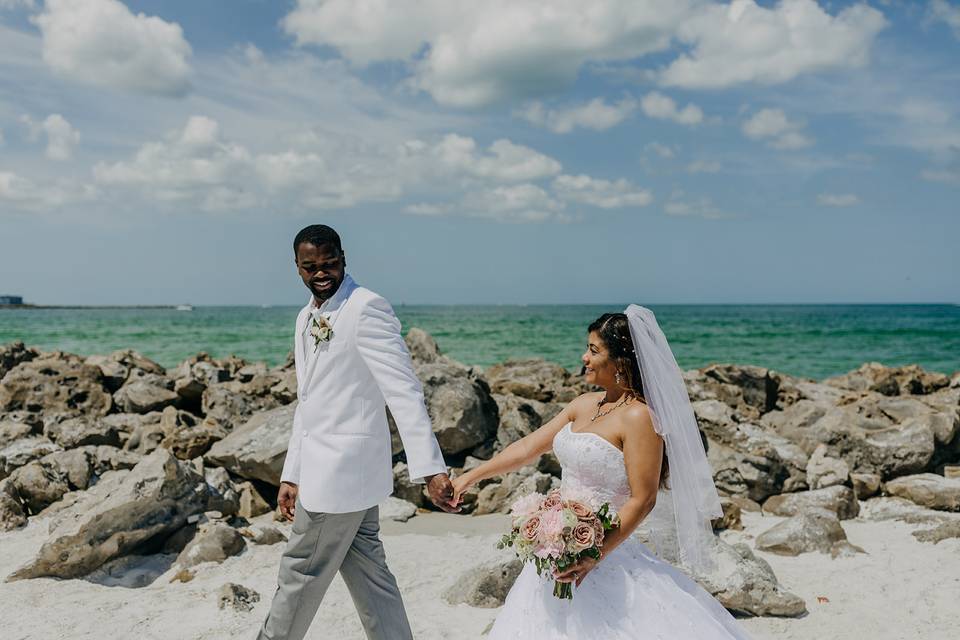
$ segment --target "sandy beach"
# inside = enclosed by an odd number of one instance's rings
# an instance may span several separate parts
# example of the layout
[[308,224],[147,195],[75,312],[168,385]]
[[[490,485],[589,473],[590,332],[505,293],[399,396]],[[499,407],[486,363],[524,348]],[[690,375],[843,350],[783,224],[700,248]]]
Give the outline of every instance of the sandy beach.
[[[219,564],[209,563],[197,567],[196,578],[186,584],[170,581],[175,571],[154,557],[144,565],[116,572],[112,587],[90,581],[104,577],[82,580],[36,579],[0,584],[0,615],[7,640],[100,639],[168,640],[172,639],[219,640],[253,638],[267,611],[283,543],[268,546],[250,545],[246,551]],[[757,639],[872,638],[879,640],[948,640],[955,629],[955,606],[960,597],[960,539],[949,539],[934,545],[919,542],[910,535],[918,526],[899,522],[873,522],[860,518],[844,522],[850,541],[868,553],[836,559],[815,552],[787,558],[757,551],[774,569],[782,584],[808,602],[809,615],[794,619],[765,617],[744,619],[742,623]],[[390,565],[398,577],[416,637],[422,640],[481,638],[499,610],[447,605],[442,592],[468,568],[509,555],[494,546],[507,518],[501,515],[466,517],[428,512],[403,523],[384,522],[383,535]],[[364,635],[343,582],[336,578],[307,637],[313,639],[361,640]],[[36,517],[25,529],[0,534],[0,573],[7,575],[40,547],[46,522]],[[231,581],[259,591],[261,599],[249,614],[217,609],[217,589]],[[783,519],[745,512],[743,530],[722,533],[727,542],[747,541]],[[253,519],[254,526],[273,522],[269,514]],[[146,586],[130,586],[153,578]]]

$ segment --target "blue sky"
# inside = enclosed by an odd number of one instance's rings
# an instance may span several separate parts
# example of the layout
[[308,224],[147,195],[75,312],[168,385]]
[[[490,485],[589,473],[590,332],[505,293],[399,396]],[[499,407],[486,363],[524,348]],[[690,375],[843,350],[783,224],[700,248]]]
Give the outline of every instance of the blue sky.
[[291,237],[305,224],[324,221],[341,231],[354,277],[398,303],[569,303],[960,302],[960,2],[869,2],[650,0],[490,2],[369,0],[226,1],[0,0],[0,290],[46,304],[299,304],[305,296],[292,267]]

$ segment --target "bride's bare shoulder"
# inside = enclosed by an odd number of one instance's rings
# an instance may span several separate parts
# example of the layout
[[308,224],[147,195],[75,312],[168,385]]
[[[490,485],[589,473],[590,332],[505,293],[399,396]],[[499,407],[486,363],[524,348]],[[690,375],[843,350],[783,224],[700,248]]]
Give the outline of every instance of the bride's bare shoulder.
[[595,410],[598,402],[604,395],[604,392],[601,391],[597,392],[587,392],[582,394],[574,399],[568,404],[567,409],[572,419],[576,419],[578,412],[590,412]]

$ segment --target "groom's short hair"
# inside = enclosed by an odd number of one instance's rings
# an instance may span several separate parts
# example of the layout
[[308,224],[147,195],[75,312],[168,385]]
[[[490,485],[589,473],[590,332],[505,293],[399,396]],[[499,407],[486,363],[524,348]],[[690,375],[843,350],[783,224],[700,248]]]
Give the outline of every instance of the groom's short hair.
[[300,244],[305,243],[309,243],[318,247],[326,245],[333,247],[340,256],[343,252],[340,237],[336,231],[327,225],[318,224],[308,226],[299,231],[294,240],[293,246],[295,255]]

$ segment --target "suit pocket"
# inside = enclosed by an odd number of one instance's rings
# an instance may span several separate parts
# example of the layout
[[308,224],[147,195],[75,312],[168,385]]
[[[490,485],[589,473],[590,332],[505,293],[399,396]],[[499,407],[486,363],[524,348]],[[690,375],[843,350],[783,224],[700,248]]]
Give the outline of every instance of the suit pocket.
[[338,412],[337,416],[333,418],[329,427],[329,433],[345,435],[367,435],[366,422],[363,416],[363,400],[359,398],[350,400],[342,411]]

